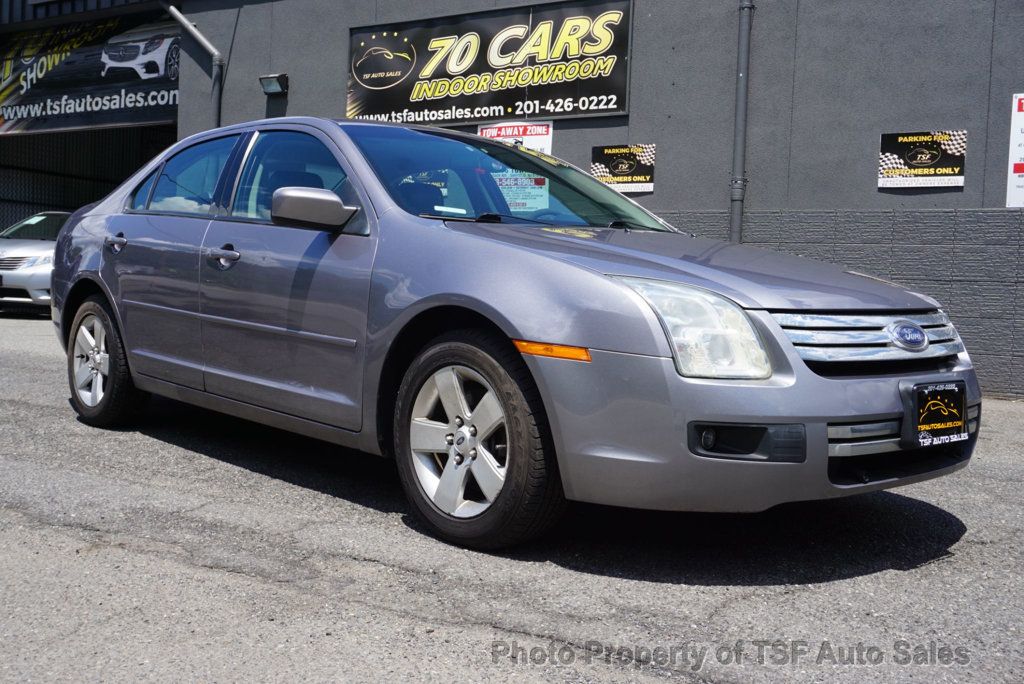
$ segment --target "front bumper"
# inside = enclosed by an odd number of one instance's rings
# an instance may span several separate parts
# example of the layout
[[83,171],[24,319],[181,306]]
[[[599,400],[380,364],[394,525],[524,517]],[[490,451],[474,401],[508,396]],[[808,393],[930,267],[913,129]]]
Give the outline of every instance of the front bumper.
[[7,305],[28,305],[49,306],[51,299],[51,285],[52,265],[47,264],[43,266],[18,269],[11,271],[0,271],[0,306]]
[[[901,421],[904,410],[898,384],[902,381],[964,380],[971,413],[980,413],[981,391],[967,353],[961,353],[953,370],[894,376],[828,378],[813,373],[790,348],[777,341],[770,344],[776,373],[767,381],[723,381],[688,379],[678,375],[672,359],[592,350],[591,364],[540,357],[525,357],[539,386],[552,429],[564,489],[569,499],[619,506],[651,509],[735,512],[764,510],[784,502],[830,498],[904,485],[943,475],[965,467],[976,443],[978,418],[968,441],[951,450],[902,450],[890,443],[875,447],[850,448],[836,444],[841,425]],[[758,462],[701,456],[691,451],[687,425],[694,422],[750,424],[804,425],[807,457],[803,462]]]
[[145,80],[159,77],[163,75],[162,57],[158,57],[157,52],[162,55],[162,50],[141,56],[129,61],[115,61],[111,59],[104,53],[100,56],[103,66],[101,75],[106,76],[111,69],[124,69],[134,71],[139,78]]

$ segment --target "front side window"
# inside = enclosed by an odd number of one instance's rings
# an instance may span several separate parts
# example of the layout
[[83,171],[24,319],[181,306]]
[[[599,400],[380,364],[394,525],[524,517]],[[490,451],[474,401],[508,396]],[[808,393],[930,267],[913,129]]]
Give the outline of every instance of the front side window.
[[485,220],[503,220],[566,226],[631,228],[673,232],[675,229],[592,177],[555,158],[519,147],[451,134],[443,131],[357,124],[341,124],[344,130],[363,154],[395,202],[406,211],[416,215],[457,219],[473,219],[490,215]]
[[273,192],[282,187],[305,187],[331,190],[349,205],[357,204],[355,194],[342,167],[327,147],[313,136],[303,133],[288,131],[272,131],[259,134],[244,165],[232,206],[231,216],[267,221],[271,219]]
[[149,206],[150,211],[203,215],[208,215],[213,205],[217,182],[238,136],[230,136],[197,144],[178,153],[165,163],[155,186]]

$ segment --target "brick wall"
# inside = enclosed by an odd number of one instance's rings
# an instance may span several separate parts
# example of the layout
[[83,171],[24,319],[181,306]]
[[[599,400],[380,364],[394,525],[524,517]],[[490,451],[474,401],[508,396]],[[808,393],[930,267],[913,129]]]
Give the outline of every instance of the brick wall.
[[[745,216],[744,242],[751,245],[838,263],[852,269],[889,279],[937,298],[953,319],[977,367],[986,394],[1024,397],[1024,248],[1021,210],[982,209],[978,210],[796,211],[752,211]],[[726,239],[728,218],[725,212],[663,212],[663,216],[675,225],[707,238]]]

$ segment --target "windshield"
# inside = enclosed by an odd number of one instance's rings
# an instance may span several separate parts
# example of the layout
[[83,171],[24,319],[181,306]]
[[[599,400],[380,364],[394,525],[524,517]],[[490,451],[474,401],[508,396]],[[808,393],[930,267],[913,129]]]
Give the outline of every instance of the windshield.
[[674,228],[580,170],[545,154],[503,144],[436,131],[417,130],[398,127],[342,124],[343,128],[363,154],[391,196],[405,211],[417,215],[450,219],[539,223],[564,226],[607,227],[675,232]]
[[0,238],[11,239],[28,239],[52,241],[56,241],[59,231],[70,214],[63,213],[42,213],[30,217],[12,225],[0,233]]

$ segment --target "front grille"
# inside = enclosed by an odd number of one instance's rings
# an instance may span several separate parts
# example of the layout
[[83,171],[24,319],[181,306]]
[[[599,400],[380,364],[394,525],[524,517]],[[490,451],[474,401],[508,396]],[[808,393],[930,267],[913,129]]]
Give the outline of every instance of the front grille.
[[117,62],[125,62],[130,61],[138,57],[140,50],[139,45],[115,45],[106,48],[105,53],[110,61]]
[[10,271],[11,270],[15,270],[19,268],[27,261],[29,257],[5,257],[0,259],[0,270]]
[[976,437],[980,413],[980,404],[968,407],[968,431],[971,436],[969,440],[945,446],[914,449],[903,449],[900,444],[902,420],[898,418],[866,423],[829,424],[828,429],[829,478],[831,482],[840,486],[865,484],[919,474],[951,466],[966,458]]
[[[945,312],[931,311],[922,313],[857,314],[805,313],[773,312],[772,316],[794,345],[799,355],[813,371],[821,375],[832,376],[902,373],[946,369],[965,348]],[[921,327],[926,333],[929,345],[922,350],[914,351],[897,346],[888,331],[889,327],[901,321],[908,321]]]
[[0,298],[29,299],[31,299],[29,293],[25,290],[17,288],[5,287],[0,287]]

